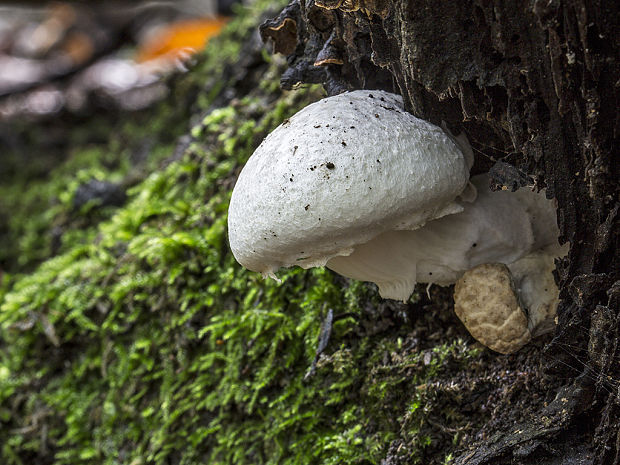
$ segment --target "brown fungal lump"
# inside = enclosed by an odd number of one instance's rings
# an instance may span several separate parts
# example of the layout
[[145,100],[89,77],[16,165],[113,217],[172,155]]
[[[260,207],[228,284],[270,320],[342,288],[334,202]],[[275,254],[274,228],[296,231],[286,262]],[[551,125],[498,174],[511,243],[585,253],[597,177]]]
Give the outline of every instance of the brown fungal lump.
[[456,313],[473,337],[486,346],[497,352],[504,354],[513,353],[529,342],[531,338],[526,315],[520,305],[510,271],[506,265],[497,263],[479,265],[466,272],[456,283],[454,294]]

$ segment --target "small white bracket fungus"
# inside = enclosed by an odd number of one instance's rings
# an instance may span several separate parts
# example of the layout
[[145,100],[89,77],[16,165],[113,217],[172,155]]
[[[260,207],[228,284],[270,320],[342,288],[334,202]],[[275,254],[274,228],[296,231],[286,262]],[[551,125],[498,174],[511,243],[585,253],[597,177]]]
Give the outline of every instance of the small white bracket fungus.
[[[513,351],[531,337],[530,333],[548,330],[549,315],[555,312],[557,293],[551,272],[554,257],[559,256],[554,205],[541,194],[522,189],[516,192],[490,192],[486,174],[468,180],[473,157],[466,139],[453,137],[449,132],[413,116],[404,110],[399,96],[380,91],[354,91],[327,98],[306,107],[270,133],[250,158],[241,173],[232,194],[228,218],[230,246],[237,261],[248,269],[273,277],[279,268],[297,265],[306,268],[325,265],[344,276],[376,283],[382,297],[407,301],[417,282],[446,285],[455,283],[465,273],[478,265],[500,263],[510,268],[490,266],[495,277],[487,282],[474,273],[465,280],[469,283],[461,306],[464,314],[479,316],[488,313],[492,321],[479,326],[483,337],[489,327],[496,326],[508,336],[493,335],[489,346],[500,352]],[[521,306],[530,312],[529,327]],[[497,315],[489,309],[496,307]]]
[[271,276],[279,268],[297,265],[307,268],[324,265],[332,258],[350,255],[357,245],[365,243],[385,232],[419,228],[428,221],[461,211],[463,207],[454,200],[468,186],[470,162],[450,136],[440,128],[415,117],[404,110],[401,97],[381,91],[354,91],[327,98],[304,108],[269,134],[250,158],[240,175],[231,198],[228,221],[230,245],[236,260],[248,269]]

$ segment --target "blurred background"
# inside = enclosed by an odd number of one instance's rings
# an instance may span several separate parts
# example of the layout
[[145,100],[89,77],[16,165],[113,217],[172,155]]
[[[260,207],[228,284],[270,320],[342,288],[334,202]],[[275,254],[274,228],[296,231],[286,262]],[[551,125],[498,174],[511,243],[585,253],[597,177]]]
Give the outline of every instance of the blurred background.
[[[245,6],[238,0],[180,0],[176,1],[44,1],[0,2],[0,288],[7,282],[8,274],[27,272],[49,257],[61,252],[77,242],[93,240],[89,233],[98,222],[110,217],[115,208],[126,202],[126,192],[171,157],[183,153],[187,136],[179,146],[178,138],[187,133],[190,118],[199,119],[211,101],[203,95],[215,94],[225,87],[221,72],[203,70],[193,75],[188,70],[212,66],[197,56]],[[262,44],[255,31],[256,52],[260,58]],[[222,49],[222,56],[233,55]]]
[[16,3],[0,2],[0,122],[17,118],[46,118],[62,112],[85,114],[98,109],[140,110],[145,108],[166,96],[165,77],[173,73],[183,73],[191,62],[193,53],[202,48],[226,23],[233,11],[235,0],[182,0],[178,1],[92,2],[44,2],[28,1]]

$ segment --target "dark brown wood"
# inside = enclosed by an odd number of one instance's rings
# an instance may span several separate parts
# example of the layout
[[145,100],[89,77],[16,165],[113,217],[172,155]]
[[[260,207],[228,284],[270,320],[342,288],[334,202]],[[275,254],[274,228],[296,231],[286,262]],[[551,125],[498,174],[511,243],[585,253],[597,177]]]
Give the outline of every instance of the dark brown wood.
[[[563,388],[549,396],[554,399],[540,416],[553,422],[503,426],[494,440],[478,444],[455,460],[461,464],[620,463],[620,367],[619,336],[620,265],[618,222],[620,107],[620,3],[614,0],[464,1],[398,0],[388,3],[378,0],[314,1],[294,0],[280,17],[294,15],[297,45],[288,57],[290,67],[282,82],[287,88],[300,82],[323,82],[330,93],[359,88],[390,90],[401,93],[410,112],[436,123],[444,121],[454,130],[465,130],[476,154],[475,172],[493,169],[495,183],[504,184],[503,176],[511,176],[517,184],[532,181],[556,200],[561,243],[570,243],[569,256],[556,264],[562,299],[555,336],[546,349],[546,375],[567,380]],[[338,60],[323,61],[326,45]],[[279,45],[291,51],[291,43]]]

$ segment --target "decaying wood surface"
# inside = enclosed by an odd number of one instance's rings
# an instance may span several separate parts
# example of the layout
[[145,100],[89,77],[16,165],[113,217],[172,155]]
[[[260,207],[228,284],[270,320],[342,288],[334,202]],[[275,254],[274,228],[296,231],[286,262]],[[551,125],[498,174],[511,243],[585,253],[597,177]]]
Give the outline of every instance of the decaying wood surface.
[[556,199],[560,241],[571,245],[569,255],[556,265],[561,294],[557,330],[546,350],[546,375],[566,379],[564,386],[550,398],[555,398],[537,418],[516,426],[507,424],[488,441],[463,450],[454,462],[460,464],[620,463],[620,304],[618,213],[620,115],[620,5],[615,0],[583,1],[539,0],[528,2],[401,0],[294,0],[275,18],[261,26],[262,39],[274,43],[274,50],[287,55],[289,67],[282,77],[282,86],[289,89],[301,83],[323,83],[330,94],[349,89],[383,89],[401,93],[410,112],[436,123],[444,121],[455,131],[465,130],[476,154],[475,172],[491,171],[495,188],[514,188],[532,183]]

